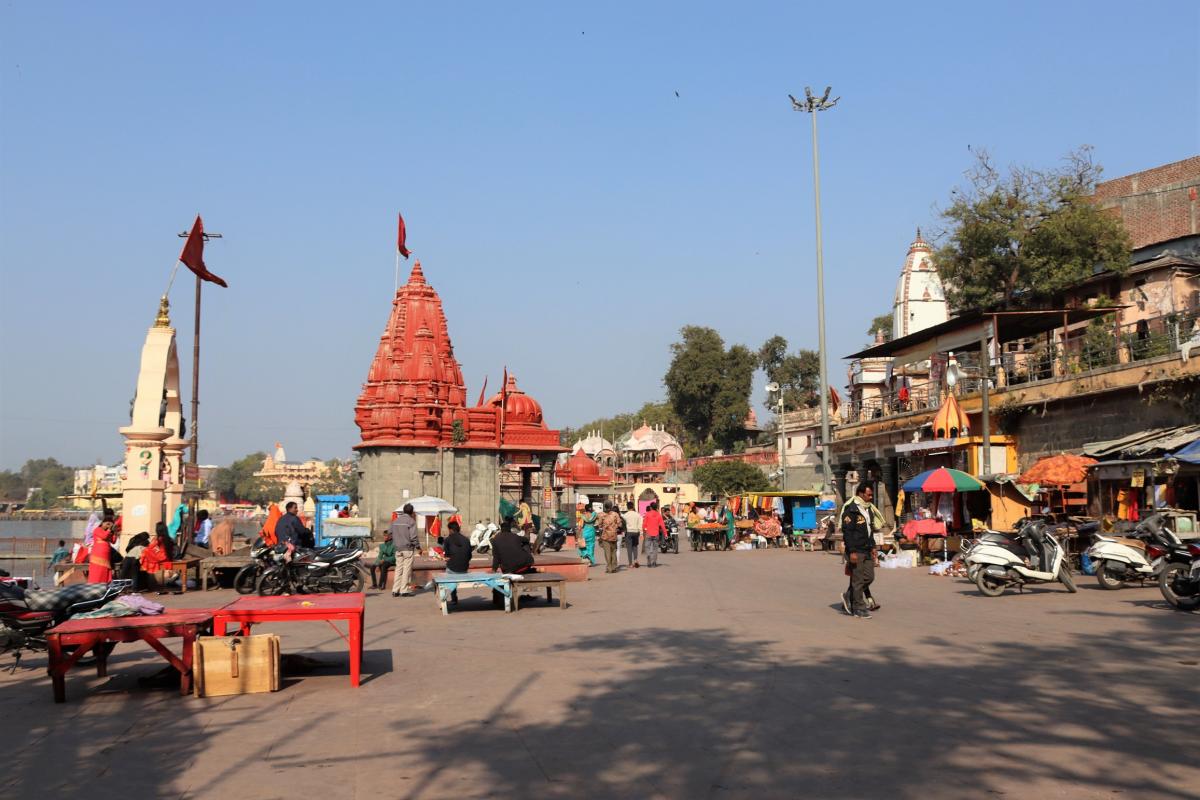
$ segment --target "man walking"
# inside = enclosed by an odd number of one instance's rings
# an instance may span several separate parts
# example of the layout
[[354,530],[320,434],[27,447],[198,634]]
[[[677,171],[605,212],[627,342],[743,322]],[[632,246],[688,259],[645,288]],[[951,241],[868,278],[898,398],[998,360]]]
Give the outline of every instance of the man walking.
[[869,595],[869,587],[874,578],[875,554],[876,545],[873,532],[883,523],[882,516],[872,503],[873,487],[868,481],[862,481],[857,488],[856,496],[845,503],[839,513],[846,561],[850,570],[850,587],[842,597],[843,609],[861,619],[871,619]]
[[405,596],[412,596],[410,589],[415,558],[420,546],[413,506],[406,503],[401,514],[390,524],[389,531],[392,535],[396,558],[396,574],[392,592],[392,597]]
[[659,511],[657,502],[652,502],[648,507],[644,520],[645,551],[649,568],[658,567],[658,558],[661,544],[667,532],[662,515]]
[[606,501],[604,505],[605,510],[599,519],[601,544],[605,554],[606,564],[606,573],[614,573],[618,571],[617,544],[623,519],[614,509],[614,504]]
[[628,501],[627,509],[622,515],[626,529],[624,542],[629,566],[633,568],[639,568],[638,553],[639,540],[642,529],[642,517],[637,513],[633,501]]

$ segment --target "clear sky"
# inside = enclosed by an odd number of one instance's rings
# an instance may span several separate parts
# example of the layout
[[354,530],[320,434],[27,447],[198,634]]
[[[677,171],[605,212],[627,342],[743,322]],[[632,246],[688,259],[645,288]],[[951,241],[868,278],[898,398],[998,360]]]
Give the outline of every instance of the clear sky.
[[[141,345],[186,228],[198,210],[223,240],[209,244],[206,261],[231,287],[205,291],[200,461],[220,464],[282,441],[290,458],[347,456],[358,439],[352,409],[390,309],[396,211],[408,220],[410,245],[443,301],[472,398],[487,374],[494,389],[505,364],[543,405],[550,425],[575,425],[661,398],[669,345],[683,324],[713,325],[729,341],[755,346],[779,333],[794,346],[816,347],[811,154],[809,118],[791,110],[786,94],[832,84],[842,103],[819,119],[831,383],[844,383],[843,356],[864,343],[869,319],[890,309],[895,282],[916,226],[929,227],[972,158],[967,146],[988,148],[999,162],[1047,165],[1086,142],[1112,178],[1198,153],[1198,3],[1142,2],[804,4],[794,3],[7,3],[0,22],[0,468],[45,455],[75,464],[118,461]],[[192,283],[185,274],[171,293],[185,373],[190,362]]]

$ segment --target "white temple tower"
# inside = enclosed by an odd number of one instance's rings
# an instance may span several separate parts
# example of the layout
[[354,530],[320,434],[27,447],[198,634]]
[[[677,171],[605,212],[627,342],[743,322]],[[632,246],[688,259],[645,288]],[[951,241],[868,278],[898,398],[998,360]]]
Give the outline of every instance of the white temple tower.
[[910,246],[906,260],[896,288],[894,301],[892,338],[894,339],[920,331],[945,321],[950,317],[942,283],[932,258],[932,247],[924,241],[918,227],[915,241]]

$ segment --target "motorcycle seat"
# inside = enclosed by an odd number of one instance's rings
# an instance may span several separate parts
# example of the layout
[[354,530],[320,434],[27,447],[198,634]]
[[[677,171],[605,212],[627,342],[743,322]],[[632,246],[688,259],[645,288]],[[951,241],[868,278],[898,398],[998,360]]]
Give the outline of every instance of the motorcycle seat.
[[1112,541],[1116,543],[1136,549],[1145,552],[1146,545],[1144,541],[1137,539],[1122,537],[1112,537]]

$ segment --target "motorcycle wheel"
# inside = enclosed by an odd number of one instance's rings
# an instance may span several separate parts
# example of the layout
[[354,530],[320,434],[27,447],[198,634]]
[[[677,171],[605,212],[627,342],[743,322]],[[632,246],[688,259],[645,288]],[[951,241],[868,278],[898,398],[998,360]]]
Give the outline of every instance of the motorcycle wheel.
[[1113,577],[1108,574],[1106,564],[1108,563],[1100,560],[1096,565],[1096,575],[1099,585],[1106,590],[1116,590],[1122,588],[1124,584],[1123,580]]
[[362,592],[364,584],[364,577],[363,572],[358,566],[350,566],[343,568],[334,589],[335,592],[355,593]]
[[1006,587],[1004,583],[998,582],[987,575],[986,570],[980,569],[976,575],[975,582],[977,587],[981,594],[988,597],[1000,597],[1004,592]]
[[1165,600],[1174,608],[1184,611],[1190,611],[1200,608],[1200,594],[1178,594],[1180,584],[1185,582],[1190,571],[1190,565],[1181,563],[1173,563],[1168,565],[1159,576],[1159,588]]
[[288,582],[283,570],[281,567],[273,567],[263,572],[256,584],[257,592],[260,596],[274,596],[279,595],[286,591]]
[[1077,589],[1072,574],[1065,563],[1060,566],[1058,580],[1062,583],[1069,593],[1076,593]]
[[257,564],[249,564],[240,569],[236,574],[233,583],[233,587],[238,594],[245,595],[252,594],[256,591],[259,574],[259,568]]

